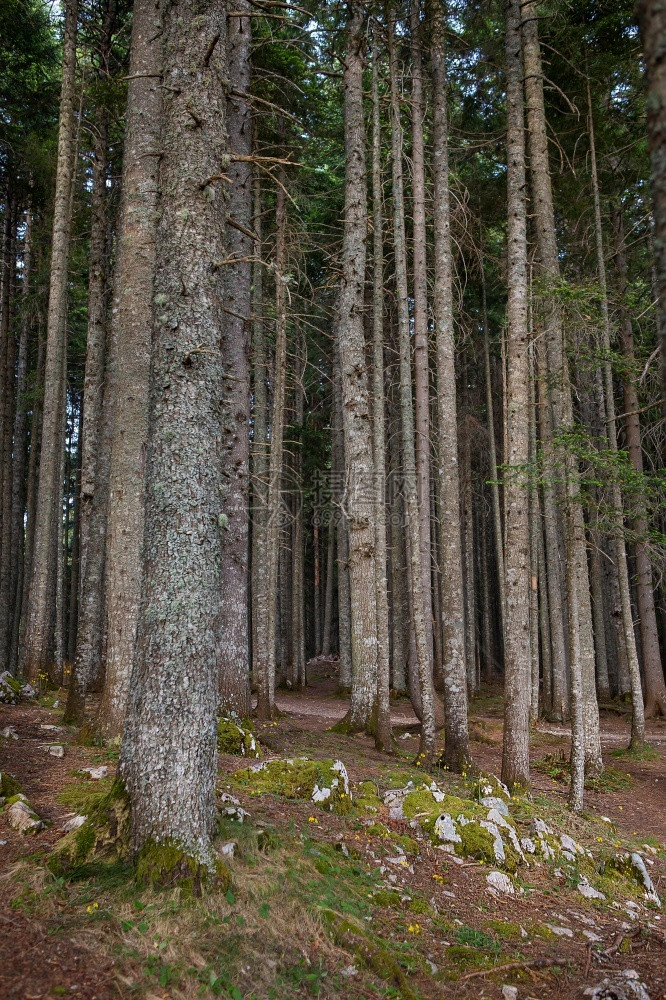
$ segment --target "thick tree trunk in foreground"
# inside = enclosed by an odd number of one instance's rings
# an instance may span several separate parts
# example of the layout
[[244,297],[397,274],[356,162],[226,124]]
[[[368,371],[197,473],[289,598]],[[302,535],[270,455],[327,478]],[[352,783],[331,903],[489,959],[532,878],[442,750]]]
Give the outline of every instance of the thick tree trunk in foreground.
[[507,448],[505,458],[508,469],[505,478],[505,528],[506,532],[505,585],[506,608],[504,641],[505,651],[505,689],[502,779],[509,787],[529,787],[530,632],[529,555],[530,546],[528,494],[525,469],[529,455],[528,382],[529,377],[526,252],[526,200],[524,109],[522,84],[523,72],[520,35],[520,8],[518,0],[508,0],[506,8],[507,172],[508,219],[507,388]]
[[445,744],[443,762],[454,771],[464,770],[470,760],[466,690],[464,610],[458,455],[456,390],[452,287],[452,260],[450,230],[447,102],[446,85],[445,21],[442,6],[436,0],[430,12],[433,118],[434,246],[435,270],[434,309],[436,346],[438,449],[437,458],[441,561],[442,565],[441,588],[443,697],[445,709]]
[[364,7],[356,0],[350,3],[343,82],[344,94],[346,169],[345,174],[345,215],[342,257],[343,277],[339,303],[338,336],[340,355],[345,467],[343,500],[349,539],[349,579],[350,583],[352,679],[351,702],[347,721],[350,731],[372,731],[377,679],[377,625],[375,587],[374,468],[363,320],[367,221],[365,171],[365,137],[363,103],[363,57],[365,22]]
[[[223,268],[225,284],[225,327],[222,345],[225,383],[223,510],[228,522],[223,536],[221,655],[220,668],[220,707],[222,712],[244,718],[250,715],[248,590],[249,574],[249,480],[250,376],[249,353],[251,274],[250,255],[260,247],[253,247],[251,238],[235,227],[227,226],[227,254],[238,261]],[[233,90],[228,102],[228,129],[232,161],[227,172],[230,179],[228,213],[234,221],[251,231],[252,213],[252,172],[250,162],[233,160],[233,153],[249,157],[252,147],[252,127],[248,99],[237,95],[249,93],[251,72],[251,21],[249,16],[228,17],[228,71]],[[235,4],[236,12],[250,11],[249,0],[240,0]]]
[[65,6],[65,19],[55,199],[54,206],[46,345],[41,457],[36,505],[34,543],[25,637],[24,671],[26,678],[34,682],[42,675],[55,682],[53,658],[53,614],[56,602],[55,584],[56,578],[54,559],[61,541],[61,510],[62,482],[60,476],[60,457],[64,431],[66,342],[67,287],[72,211],[72,184],[74,165],[75,131],[74,110],[78,0],[68,0]]
[[157,204],[157,173],[161,156],[162,42],[160,6],[155,0],[137,0],[134,6],[124,149],[120,227],[115,275],[110,351],[108,357],[110,414],[112,437],[110,460],[108,520],[106,542],[105,612],[106,628],[106,678],[97,720],[98,731],[107,738],[121,733],[126,708],[135,643],[141,591],[146,441],[148,430],[148,408]]
[[[221,277],[215,266],[224,254],[224,196],[220,183],[212,180],[226,160],[224,81],[226,10],[219,0],[175,0],[167,9],[164,24],[164,119],[159,180],[161,194],[156,257],[155,304],[148,449],[143,583],[137,646],[122,756],[122,773],[130,796],[132,849],[135,853],[154,844],[174,846],[210,871],[216,863],[209,844],[215,828],[216,733],[220,647],[220,601],[223,525],[221,503],[222,424],[224,383],[220,347],[224,322]],[[158,853],[148,860],[158,877],[167,875]],[[185,857],[179,875],[190,871]]]
[[[407,525],[414,640],[420,704],[421,732],[420,753],[428,762],[433,757],[435,736],[434,691],[426,621],[426,597],[424,593],[419,506],[414,435],[415,430],[412,397],[410,329],[408,303],[402,153],[403,137],[400,116],[395,48],[395,14],[392,8],[389,19],[389,50],[391,85],[392,155],[392,181],[394,212],[394,241],[400,370],[400,401],[403,479]],[[427,508],[429,518],[429,497]]]

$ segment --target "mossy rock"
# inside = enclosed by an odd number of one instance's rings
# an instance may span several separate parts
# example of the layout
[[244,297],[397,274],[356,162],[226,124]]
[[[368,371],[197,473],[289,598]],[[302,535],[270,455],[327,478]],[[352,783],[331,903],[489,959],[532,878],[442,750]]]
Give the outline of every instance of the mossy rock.
[[446,947],[446,956],[448,960],[456,965],[461,971],[473,968],[483,968],[490,967],[493,963],[493,957],[481,950],[468,945],[450,945]]
[[220,859],[202,860],[195,857],[181,845],[171,840],[160,843],[151,840],[144,845],[137,858],[135,873],[137,883],[142,886],[149,886],[157,888],[172,888],[178,886],[186,895],[199,896],[205,888],[216,888],[223,892],[230,888],[231,878],[229,870]]
[[129,798],[123,782],[117,778],[109,792],[98,800],[91,810],[86,821],[82,826],[63,837],[55,846],[48,863],[49,868],[56,874],[64,874],[95,856],[103,857],[115,860],[127,855],[129,847]]
[[0,703],[9,704],[18,704],[21,698],[21,694],[22,684],[7,671],[3,671],[0,675]]
[[496,866],[500,863],[496,855],[494,845],[495,839],[491,833],[476,822],[472,821],[457,827],[461,838],[461,843],[456,845],[456,852],[459,856],[491,863]]
[[21,787],[18,781],[13,776],[6,772],[0,772],[0,798],[8,799],[20,793],[21,791]]
[[271,793],[290,799],[301,799],[312,802],[322,808],[342,814],[349,812],[352,807],[352,800],[346,768],[341,761],[331,759],[319,761],[306,758],[272,760],[236,771],[233,776],[237,784],[255,794]]
[[522,939],[522,934],[521,927],[518,923],[508,922],[494,919],[487,922],[487,930],[500,938],[511,940]]
[[252,730],[252,724],[248,721],[238,722],[232,719],[223,717],[218,721],[217,737],[218,751],[223,754],[257,759],[261,758],[261,751]]
[[453,795],[443,795],[439,792],[435,792],[427,786],[410,791],[405,797],[402,808],[405,819],[416,819],[420,826],[429,832],[433,830],[437,818],[445,812],[455,817],[461,814],[468,818],[485,818],[486,812],[471,800],[465,800]]
[[375,782],[367,780],[361,782],[355,787],[354,798],[354,804],[356,808],[368,813],[375,814],[379,813],[382,803]]

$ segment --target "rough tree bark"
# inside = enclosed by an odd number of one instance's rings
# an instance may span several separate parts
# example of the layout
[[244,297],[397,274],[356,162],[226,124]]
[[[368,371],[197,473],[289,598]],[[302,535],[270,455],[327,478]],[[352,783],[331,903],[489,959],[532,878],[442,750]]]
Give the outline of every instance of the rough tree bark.
[[348,6],[347,44],[343,75],[345,130],[345,209],[342,260],[343,273],[337,329],[340,357],[345,469],[343,499],[349,545],[348,559],[351,609],[351,703],[345,725],[351,731],[372,731],[377,682],[377,624],[375,586],[374,472],[368,382],[363,323],[367,216],[365,176],[365,135],[363,101],[363,54],[365,42],[365,11],[359,0],[351,0]]
[[249,480],[250,376],[249,353],[251,278],[252,239],[247,235],[252,223],[252,169],[248,160],[235,160],[233,154],[249,157],[252,150],[252,129],[249,100],[242,95],[249,93],[251,82],[251,17],[237,14],[251,11],[249,0],[235,2],[235,16],[228,18],[228,68],[231,87],[227,110],[229,138],[232,160],[227,173],[230,180],[228,216],[245,229],[245,233],[233,226],[227,226],[228,260],[236,260],[224,267],[226,321],[222,344],[225,382],[223,509],[227,519],[224,535],[221,612],[222,616],[220,679],[220,707],[222,712],[244,718],[250,715],[248,585],[249,579]]
[[183,853],[174,875],[205,875],[216,866],[210,843],[215,827],[216,736],[221,615],[220,610],[223,520],[221,497],[222,422],[224,387],[221,341],[225,323],[220,272],[215,266],[224,256],[224,189],[214,178],[228,163],[225,127],[226,9],[218,0],[172,0],[164,17],[164,113],[159,176],[160,204],[155,263],[155,319],[152,353],[146,487],[144,571],[136,653],[120,768],[131,802],[131,845],[158,878],[166,876],[167,863],[160,846]]
[[105,682],[96,723],[101,736],[112,737],[121,733],[126,708],[136,636],[141,587],[144,520],[145,469],[150,371],[150,356],[156,236],[157,176],[161,153],[162,61],[161,0],[136,0],[133,15],[124,150],[120,228],[115,271],[108,367],[111,434],[105,588],[106,660]]
[[[417,484],[414,415],[412,394],[410,328],[407,279],[402,151],[403,137],[400,115],[395,44],[395,11],[392,7],[389,14],[389,52],[391,95],[391,118],[392,128],[391,143],[394,244],[400,372],[400,400],[403,482],[407,526],[414,639],[420,703],[421,730],[420,753],[428,762],[433,758],[435,735],[434,692],[426,622],[426,596],[424,592],[420,525],[421,521]],[[429,516],[429,496],[426,508]]]
[[383,220],[378,45],[374,37],[372,71],[372,110],[373,114],[372,155],[373,251],[372,421],[373,443],[375,521],[375,586],[377,617],[377,712],[375,738],[377,748],[389,750],[392,740],[390,713],[390,663],[387,565],[385,427],[384,367]]
[[455,351],[452,290],[452,259],[450,227],[445,19],[443,5],[435,1],[430,11],[433,124],[433,143],[432,164],[434,191],[433,217],[435,282],[433,302],[436,343],[437,405],[438,441],[437,460],[439,520],[440,524],[441,591],[443,696],[445,711],[445,747],[442,760],[451,770],[462,771],[470,761],[465,655],[464,606],[458,456]]
[[34,682],[42,675],[55,682],[53,658],[53,616],[56,603],[54,562],[61,539],[61,501],[60,456],[64,431],[65,402],[63,392],[65,379],[66,343],[67,284],[72,212],[72,183],[74,168],[75,128],[74,110],[78,0],[66,0],[65,11],[60,108],[47,325],[40,468],[36,502],[34,540],[25,635],[24,670],[26,678]]
[[[648,522],[644,501],[637,495],[632,525],[635,537],[634,546],[636,569],[636,592],[645,683],[645,716],[650,717],[658,715],[666,716],[666,690],[660,652],[655,607],[652,571],[648,545]],[[615,244],[615,261],[619,309],[619,333],[620,347],[627,365],[627,372],[623,377],[626,445],[630,462],[638,477],[643,475],[643,458],[638,396],[631,370],[635,363],[634,339],[631,317],[626,305],[627,281],[627,265],[621,206],[615,205],[613,213]],[[632,682],[632,700],[636,696]]]
[[528,494],[525,469],[529,455],[528,385],[529,373],[528,342],[528,294],[527,273],[525,140],[519,0],[507,0],[506,9],[507,172],[508,225],[507,240],[508,263],[507,342],[507,446],[505,460],[508,470],[504,485],[506,546],[505,565],[505,689],[502,779],[511,789],[515,786],[529,787],[530,628],[529,553],[530,548]]

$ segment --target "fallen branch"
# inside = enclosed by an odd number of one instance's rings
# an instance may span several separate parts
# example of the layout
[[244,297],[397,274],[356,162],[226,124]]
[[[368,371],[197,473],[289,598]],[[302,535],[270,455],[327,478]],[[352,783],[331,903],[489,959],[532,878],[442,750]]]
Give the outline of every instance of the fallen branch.
[[470,973],[460,978],[458,982],[466,981],[475,978],[497,973],[502,973],[518,969],[537,969],[551,967],[562,964],[562,959],[550,959],[546,958],[526,961],[508,963],[500,966]]

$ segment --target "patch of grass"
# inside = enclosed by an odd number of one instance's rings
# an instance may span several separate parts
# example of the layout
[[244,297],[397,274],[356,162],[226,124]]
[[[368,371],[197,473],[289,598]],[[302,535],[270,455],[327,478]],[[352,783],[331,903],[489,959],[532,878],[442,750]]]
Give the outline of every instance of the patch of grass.
[[91,809],[100,802],[110,791],[113,784],[114,778],[111,777],[97,781],[87,780],[65,785],[57,795],[57,801],[61,804],[75,810],[84,812]]
[[639,745],[641,746],[616,749],[610,753],[615,759],[640,762],[662,760],[662,753],[656,748],[647,743]]

